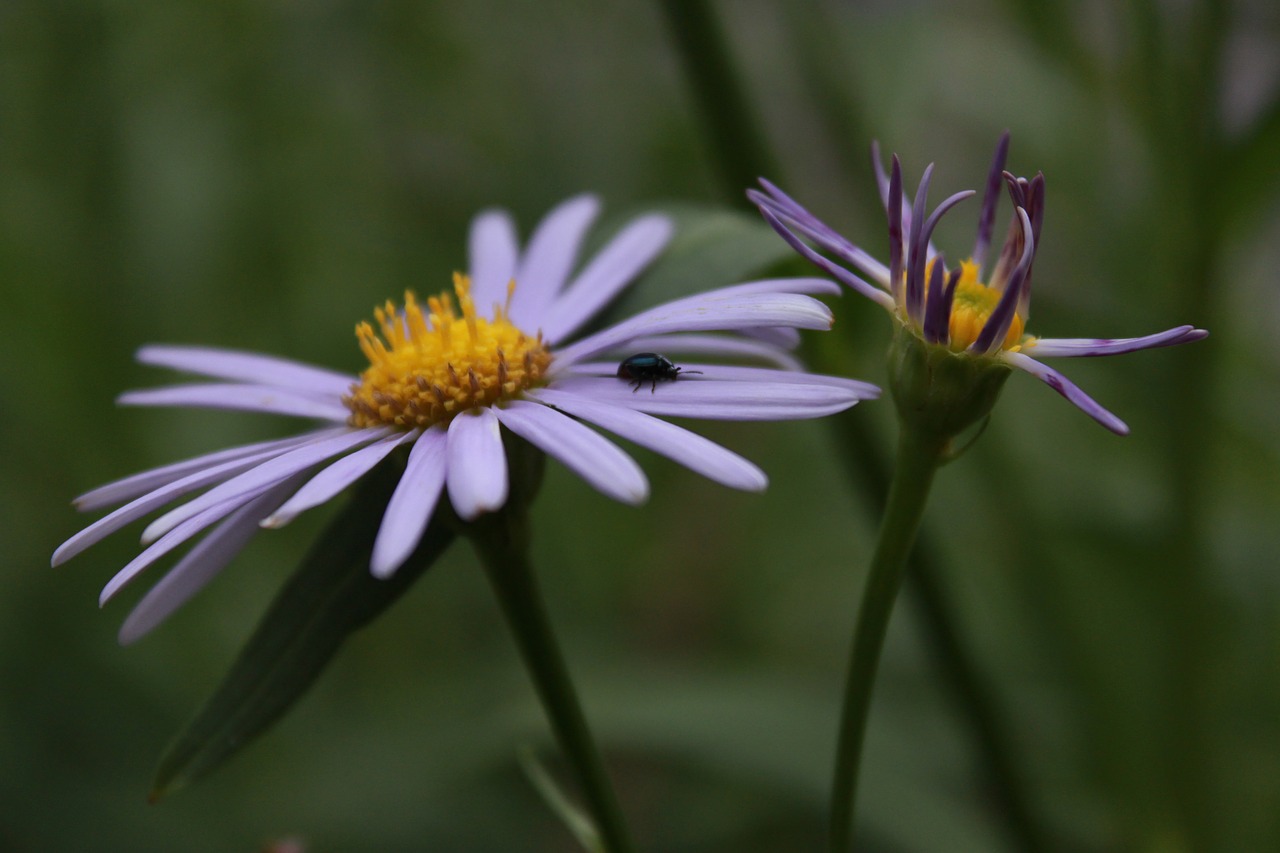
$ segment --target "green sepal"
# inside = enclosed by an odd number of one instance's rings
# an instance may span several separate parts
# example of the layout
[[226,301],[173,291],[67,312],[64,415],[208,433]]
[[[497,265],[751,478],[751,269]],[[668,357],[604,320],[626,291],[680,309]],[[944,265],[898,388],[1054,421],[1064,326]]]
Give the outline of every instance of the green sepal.
[[945,346],[927,343],[906,325],[898,324],[889,353],[889,384],[900,419],[905,427],[917,433],[948,441],[990,414],[1012,369],[1007,363],[997,357],[952,351]]
[[350,634],[372,621],[403,595],[444,552],[455,536],[451,510],[443,499],[417,549],[390,579],[373,578],[368,568],[374,540],[388,501],[404,469],[404,453],[397,453],[364,478],[346,506],[334,518],[275,599],[214,694],[170,744],[159,763],[150,797],[156,800],[215,769],[282,717],[316,680]]
[[556,781],[551,773],[539,759],[531,746],[523,745],[517,752],[518,761],[526,777],[548,807],[588,853],[606,853],[599,831],[590,817],[577,807]]

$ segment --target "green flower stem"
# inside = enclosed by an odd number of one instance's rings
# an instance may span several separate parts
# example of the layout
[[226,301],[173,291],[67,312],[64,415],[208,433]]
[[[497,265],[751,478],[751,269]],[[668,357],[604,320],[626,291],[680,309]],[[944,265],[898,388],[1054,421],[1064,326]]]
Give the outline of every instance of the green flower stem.
[[600,849],[614,853],[629,853],[632,848],[618,802],[607,777],[555,637],[529,560],[524,519],[515,517],[516,511],[506,510],[473,523],[469,534],[481,559],[558,742],[575,773],[601,839]]
[[879,535],[856,621],[839,733],[831,801],[830,844],[831,853],[843,853],[852,849],[857,781],[871,696],[884,638],[902,577],[928,498],[930,487],[948,440],[944,437],[904,427],[899,440],[895,470]]

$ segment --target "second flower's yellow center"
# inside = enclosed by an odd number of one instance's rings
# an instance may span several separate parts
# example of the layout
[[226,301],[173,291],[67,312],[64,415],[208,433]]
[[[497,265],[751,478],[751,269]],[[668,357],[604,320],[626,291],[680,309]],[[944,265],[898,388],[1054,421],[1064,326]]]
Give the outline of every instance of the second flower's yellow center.
[[[428,299],[425,313],[411,292],[406,292],[403,312],[390,301],[375,311],[378,331],[368,322],[359,323],[356,330],[359,343],[370,364],[344,401],[351,411],[350,424],[361,427],[394,426],[403,428],[426,427],[449,420],[465,409],[490,405],[540,384],[552,358],[539,333],[531,339],[507,319],[505,306],[495,306],[492,321],[478,316],[470,292],[470,280],[464,275],[454,274],[457,309],[449,292]],[[508,287],[507,306],[515,287],[514,281]]]
[[[961,262],[961,275],[957,284],[949,323],[950,349],[961,352],[975,342],[1000,300],[1002,293],[985,285],[978,280],[978,267],[971,260]],[[1000,350],[1017,350],[1022,342],[1024,322],[1021,316],[1015,313],[1011,324],[1000,346]],[[933,261],[929,261],[924,281],[929,282]]]

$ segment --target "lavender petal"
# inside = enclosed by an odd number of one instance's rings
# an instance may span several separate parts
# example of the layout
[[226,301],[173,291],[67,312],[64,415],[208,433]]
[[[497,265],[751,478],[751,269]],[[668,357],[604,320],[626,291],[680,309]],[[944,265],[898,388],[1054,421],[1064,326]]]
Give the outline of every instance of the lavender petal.
[[584,419],[619,436],[667,457],[706,477],[729,487],[751,491],[762,491],[767,485],[767,477],[761,469],[741,456],[699,435],[667,422],[632,410],[599,403],[590,399],[544,387],[535,392],[535,398],[571,415]]
[[259,523],[264,528],[281,528],[303,512],[327,502],[368,472],[398,447],[417,438],[421,431],[416,429],[408,432],[391,434],[342,457],[319,472],[273,513]]
[[200,375],[229,380],[241,380],[252,384],[278,387],[328,398],[337,398],[347,393],[357,377],[277,357],[248,352],[208,347],[165,345],[147,345],[138,350],[136,357],[140,363],[170,368]]
[[644,502],[648,495],[648,483],[641,469],[634,460],[618,447],[586,426],[542,404],[528,401],[516,401],[494,411],[503,425],[563,464],[600,492],[623,503],[638,504]]
[[462,413],[455,417],[447,428],[446,483],[452,507],[464,521],[471,521],[483,513],[496,511],[504,505],[508,496],[508,469],[498,420],[490,408],[479,408],[473,413]]
[[587,232],[599,214],[601,201],[593,195],[580,195],[564,201],[546,215],[533,232],[520,260],[516,274],[517,288],[511,302],[511,320],[520,327],[539,328],[547,317],[547,307],[552,304],[568,278]]
[[862,382],[855,387],[800,381],[729,381],[693,376],[661,384],[651,391],[648,386],[634,391],[631,384],[623,380],[600,377],[557,378],[549,387],[589,398],[593,400],[655,415],[723,420],[786,420],[818,417],[845,410],[861,400],[871,398]]
[[629,342],[629,346],[636,351],[654,351],[666,354],[709,356],[728,358],[743,358],[763,361],[785,370],[799,371],[803,369],[803,363],[788,351],[790,347],[782,347],[770,342],[738,336],[733,337],[710,334],[671,334],[660,336],[635,338]]
[[190,501],[170,511],[154,521],[144,530],[142,538],[144,543],[152,541],[182,521],[213,505],[282,481],[325,460],[385,436],[390,431],[387,427],[348,430],[336,436],[293,449],[269,459],[249,470],[220,484]]
[[411,449],[405,470],[387,505],[372,551],[370,570],[376,578],[389,578],[414,551],[427,527],[444,487],[446,472],[447,436],[444,427],[436,425],[423,432]]
[[194,547],[141,599],[122,625],[118,640],[123,645],[129,645],[151,631],[208,584],[245,546],[257,531],[257,520],[271,508],[295,483],[289,483],[265,493],[235,513]]
[[1035,250],[1029,217],[1024,209],[1018,207],[1017,214],[1023,226],[1023,255],[1009,280],[1008,285],[996,307],[991,313],[974,343],[968,348],[969,352],[980,354],[994,351],[999,349],[1009,330],[1021,300],[1026,278]]
[[880,304],[889,310],[893,310],[893,300],[890,294],[863,279],[851,271],[834,263],[812,249],[767,209],[761,207],[761,214],[768,224],[798,253],[812,264],[848,286],[860,294]]
[[507,211],[491,210],[480,214],[472,221],[469,237],[469,266],[472,285],[472,297],[479,311],[486,316],[494,304],[506,304],[508,282],[515,278],[519,247],[515,223]]
[[220,383],[216,384],[189,384],[126,392],[116,399],[122,405],[199,407],[264,412],[344,422],[350,417],[350,411],[335,397],[327,398],[291,392],[268,386],[241,384]]
[[650,214],[631,223],[599,252],[553,302],[548,312],[533,325],[541,327],[547,340],[553,343],[568,338],[608,303],[662,252],[673,234],[674,226],[668,217]]

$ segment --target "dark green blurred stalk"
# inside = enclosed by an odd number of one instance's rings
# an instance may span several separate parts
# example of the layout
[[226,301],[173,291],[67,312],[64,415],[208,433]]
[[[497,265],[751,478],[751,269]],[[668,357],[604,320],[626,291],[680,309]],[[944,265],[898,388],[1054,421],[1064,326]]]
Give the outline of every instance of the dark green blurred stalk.
[[528,558],[527,514],[508,505],[507,509],[467,525],[468,533],[483,563],[502,610],[562,751],[576,774],[604,850],[610,853],[628,853],[633,850],[620,808],[582,710],[548,616]]
[[[1033,851],[1045,849],[1043,837],[1021,784],[1013,749],[1009,746],[995,700],[963,644],[946,593],[938,582],[937,561],[926,537],[922,537],[908,557],[907,590],[919,608],[929,651],[978,747],[986,779],[1016,849]],[[710,4],[703,0],[662,0],[661,4],[680,55],[719,168],[727,200],[737,205],[743,201],[743,190],[763,174],[780,181],[781,173],[770,154],[768,143],[755,120]],[[850,479],[874,508],[883,509],[889,485],[885,450],[863,418],[848,413],[832,418]],[[802,57],[802,67],[811,84],[819,83],[825,100],[835,100],[835,92],[819,63],[815,55]],[[827,124],[846,131],[864,126],[849,101],[849,114]],[[816,367],[842,373],[849,365],[848,353],[815,362]],[[810,23],[804,12],[793,10],[793,20]]]
[[829,837],[831,853],[847,853],[852,847],[855,834],[856,792],[867,719],[883,643],[896,598],[926,505],[932,481],[949,440],[945,437],[921,432],[904,425],[900,436],[893,478],[858,613],[844,695],[831,796]]

